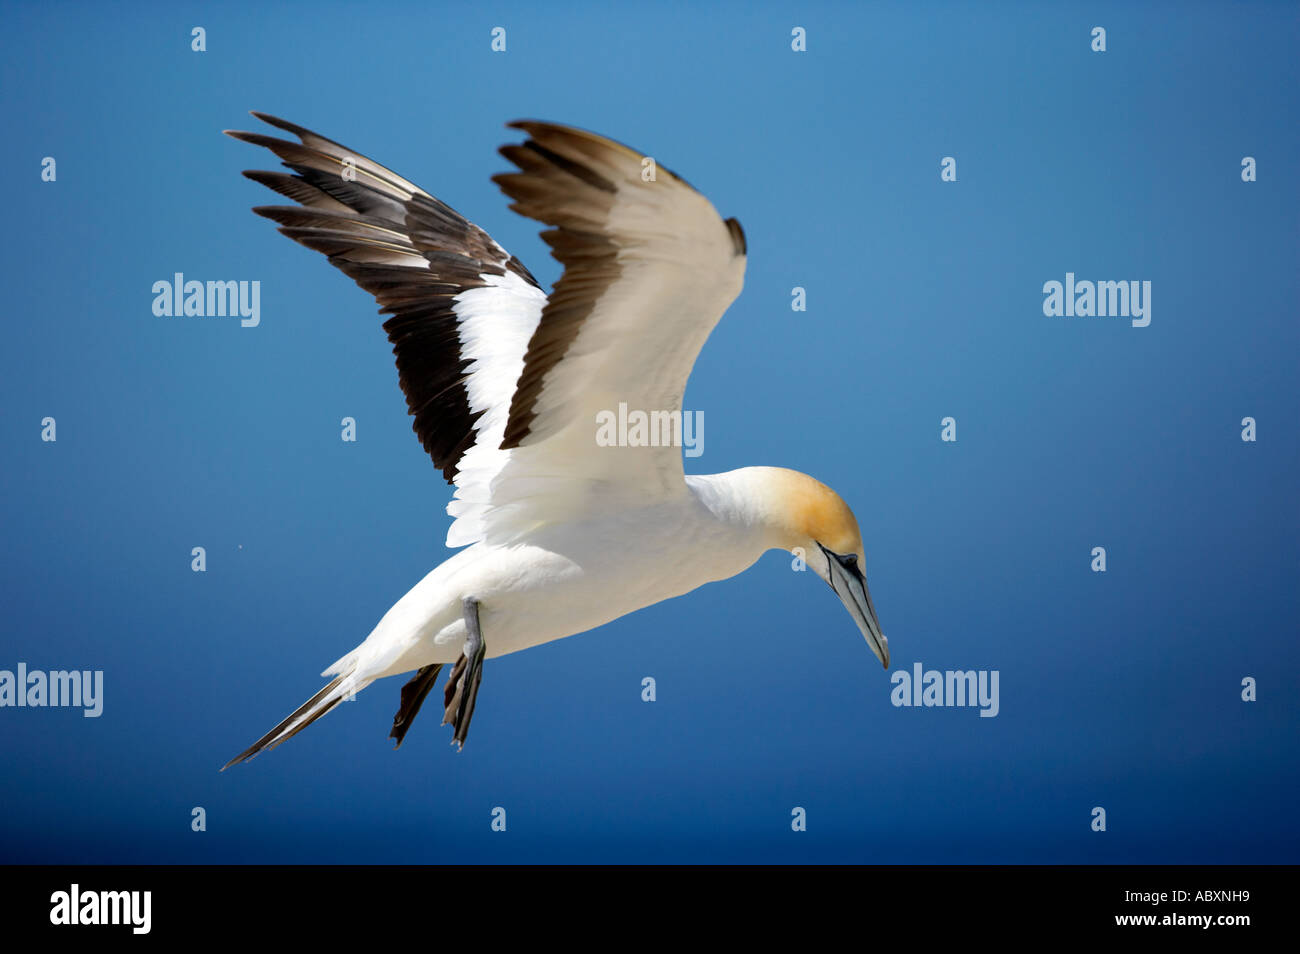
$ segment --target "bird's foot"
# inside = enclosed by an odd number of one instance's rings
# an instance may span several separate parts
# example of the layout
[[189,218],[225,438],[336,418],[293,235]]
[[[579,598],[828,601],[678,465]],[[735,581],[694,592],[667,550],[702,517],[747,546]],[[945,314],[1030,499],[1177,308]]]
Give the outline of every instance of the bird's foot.
[[399,748],[425,698],[431,690],[442,667],[441,663],[422,667],[414,677],[402,687],[399,710],[395,715],[390,737],[396,740],[395,748]]
[[479,625],[478,601],[472,597],[465,597],[463,607],[467,636],[462,656],[457,661],[449,676],[444,692],[445,711],[443,725],[450,723],[453,727],[453,742],[462,750],[474,711],[477,693],[482,675],[482,665],[486,649]]

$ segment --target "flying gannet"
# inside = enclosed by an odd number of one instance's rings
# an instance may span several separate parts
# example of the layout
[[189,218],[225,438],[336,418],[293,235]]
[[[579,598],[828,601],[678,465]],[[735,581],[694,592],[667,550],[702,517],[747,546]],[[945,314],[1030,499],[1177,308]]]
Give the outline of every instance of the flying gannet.
[[749,467],[715,475],[685,475],[679,446],[601,446],[596,439],[597,417],[620,405],[680,414],[687,377],[708,335],[742,288],[746,259],[745,235],[735,218],[723,220],[707,199],[661,165],[645,177],[642,153],[577,128],[530,120],[510,123],[529,138],[499,151],[519,169],[493,177],[517,212],[552,227],[541,235],[565,270],[548,297],[522,263],[448,205],[363,155],[295,124],[255,111],[254,116],[297,137],[297,142],[251,132],[227,131],[235,139],[270,149],[290,171],[243,174],[299,204],[255,207],[290,238],[321,253],[379,302],[416,435],[454,489],[446,544],[459,550],[421,580],[388,611],[365,640],[322,673],[333,680],[228,765],[275,747],[379,678],[416,671],[403,688],[390,735],[399,747],[444,664],[454,664],[443,691],[444,720],[462,748],[474,710],[485,660],[586,631],[645,607],[741,573],[771,548],[799,551],[842,600],[878,659],[888,669],[890,654],[867,587],[863,546],[854,513],[834,491],[807,475],[776,467]]

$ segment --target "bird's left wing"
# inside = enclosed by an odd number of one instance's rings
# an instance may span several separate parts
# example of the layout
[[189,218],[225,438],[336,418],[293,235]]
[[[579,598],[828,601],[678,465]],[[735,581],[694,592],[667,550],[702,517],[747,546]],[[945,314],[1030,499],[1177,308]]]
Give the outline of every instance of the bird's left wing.
[[[698,353],[720,317],[742,288],[746,258],[745,237],[736,219],[723,220],[705,196],[648,156],[594,133],[552,123],[523,121],[510,124],[528,134],[527,141],[500,150],[519,170],[493,177],[519,212],[553,227],[541,234],[565,268],[530,339],[500,448],[493,452],[481,443],[466,455],[450,512],[458,518],[449,533],[449,545],[484,539],[502,543],[547,523],[575,520],[604,509],[624,510],[685,492],[681,441],[673,422],[680,426],[684,388]],[[650,426],[612,436],[602,423],[635,415]],[[663,445],[665,428],[678,443]]]
[[449,481],[454,481],[466,452],[479,443],[495,451],[502,441],[510,400],[523,367],[524,352],[539,320],[546,296],[527,269],[483,231],[419,187],[359,153],[293,123],[255,111],[256,117],[299,138],[295,142],[252,132],[227,131],[233,138],[270,149],[291,172],[248,171],[243,174],[300,204],[257,207],[254,211],[278,223],[284,235],[327,256],[329,261],[375,297],[388,317],[383,326],[392,342],[401,384],[419,441]]

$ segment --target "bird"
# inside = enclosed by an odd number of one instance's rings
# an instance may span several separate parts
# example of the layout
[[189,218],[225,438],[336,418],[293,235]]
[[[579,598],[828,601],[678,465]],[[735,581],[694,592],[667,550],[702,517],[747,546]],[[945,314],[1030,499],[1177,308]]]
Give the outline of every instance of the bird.
[[416,437],[453,488],[446,545],[456,551],[397,600],[363,641],[322,673],[329,683],[222,769],[273,749],[378,679],[409,673],[389,735],[398,749],[445,665],[451,667],[442,694],[443,723],[463,750],[488,660],[593,629],[643,608],[742,573],[771,549],[797,554],[840,598],[877,659],[888,670],[890,652],[867,585],[865,551],[855,514],[839,495],[814,477],[785,468],[758,465],[710,475],[685,475],[682,447],[669,442],[597,440],[598,420],[619,406],[680,415],[687,379],[705,340],[744,286],[746,235],[736,218],[723,219],[705,196],[645,153],[573,126],[527,119],[506,124],[524,138],[498,150],[515,168],[492,177],[518,213],[548,226],[541,236],[564,269],[548,295],[522,263],[450,206],[367,156],[295,124],[255,110],[252,115],[293,138],[227,129],[225,134],[273,153],[287,171],[246,171],[242,174],[294,203],[253,207],[289,238],[320,253],[378,302]]

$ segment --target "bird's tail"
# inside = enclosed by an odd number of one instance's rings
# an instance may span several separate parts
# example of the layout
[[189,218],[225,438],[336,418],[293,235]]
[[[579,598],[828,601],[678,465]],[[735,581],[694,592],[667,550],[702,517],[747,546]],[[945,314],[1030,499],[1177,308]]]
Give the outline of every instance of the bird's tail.
[[[373,680],[355,678],[353,667],[349,666],[347,671],[340,674],[275,727],[246,749],[223,766],[222,771],[235,764],[249,760],[264,750],[272,749],[293,736],[331,710],[340,702],[366,687]],[[340,663],[347,661],[346,657]]]

